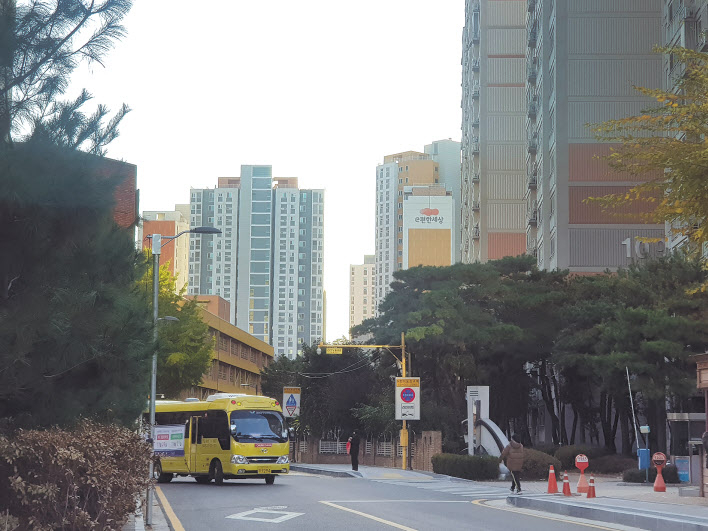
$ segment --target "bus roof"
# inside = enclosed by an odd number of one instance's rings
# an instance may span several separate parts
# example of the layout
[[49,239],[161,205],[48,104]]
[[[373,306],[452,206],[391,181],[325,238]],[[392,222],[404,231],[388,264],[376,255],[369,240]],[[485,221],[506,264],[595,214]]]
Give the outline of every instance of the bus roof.
[[196,412],[208,410],[221,410],[258,409],[273,410],[283,412],[277,400],[265,396],[243,395],[211,399],[208,401],[156,401],[156,412],[175,412],[179,411]]

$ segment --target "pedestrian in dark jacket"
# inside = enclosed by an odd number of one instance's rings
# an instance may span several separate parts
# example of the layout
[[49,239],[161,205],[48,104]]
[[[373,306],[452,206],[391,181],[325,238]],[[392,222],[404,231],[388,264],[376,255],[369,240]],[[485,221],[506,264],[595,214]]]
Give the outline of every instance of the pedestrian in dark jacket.
[[517,495],[521,493],[520,477],[524,461],[524,448],[518,435],[514,434],[510,443],[510,444],[505,447],[500,457],[500,462],[503,461],[508,469],[509,469],[512,481],[511,488],[512,493],[516,490]]
[[358,469],[358,459],[359,453],[360,439],[357,431],[354,430],[348,440],[350,444],[350,453],[352,466],[352,470],[357,471]]

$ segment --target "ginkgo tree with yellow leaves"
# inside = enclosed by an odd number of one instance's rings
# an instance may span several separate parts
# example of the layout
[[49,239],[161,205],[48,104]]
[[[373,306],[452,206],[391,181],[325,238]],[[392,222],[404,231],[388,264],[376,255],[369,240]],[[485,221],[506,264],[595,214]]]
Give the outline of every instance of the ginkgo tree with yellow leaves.
[[609,210],[639,202],[649,204],[654,207],[643,215],[647,221],[655,223],[668,223],[675,235],[686,239],[688,252],[698,253],[708,245],[708,231],[706,225],[708,221],[708,54],[682,48],[662,49],[655,51],[672,55],[677,66],[673,71],[683,73],[676,78],[671,90],[635,87],[637,91],[655,100],[657,104],[637,115],[592,125],[592,130],[599,139],[617,144],[605,158],[612,169],[629,174],[642,176],[644,180],[627,191],[589,199]]

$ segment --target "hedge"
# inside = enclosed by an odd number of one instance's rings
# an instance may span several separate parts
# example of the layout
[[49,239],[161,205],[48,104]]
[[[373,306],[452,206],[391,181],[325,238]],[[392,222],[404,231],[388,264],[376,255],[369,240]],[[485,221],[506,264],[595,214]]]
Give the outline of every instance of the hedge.
[[548,479],[549,475],[550,466],[553,465],[557,477],[562,473],[560,461],[554,457],[540,451],[528,448],[524,448],[524,463],[522,469],[522,479],[535,480]]
[[[632,468],[624,471],[623,474],[623,481],[629,483],[643,483],[646,479],[646,470],[640,470],[636,468]],[[662,473],[665,483],[674,484],[680,483],[677,468],[673,465],[668,465],[663,468]],[[656,478],[657,472],[656,468],[653,467],[649,469],[649,482],[653,483]]]
[[575,470],[575,457],[579,454],[583,454],[587,456],[590,462],[590,466],[592,466],[592,460],[611,454],[610,452],[604,448],[598,447],[592,447],[580,445],[568,445],[558,449],[554,455],[561,463],[563,470]]
[[148,470],[151,453],[149,445],[133,431],[113,425],[103,425],[89,421],[83,421],[76,429],[20,430],[0,438],[0,511],[3,521],[13,522],[8,528],[42,530],[66,529],[79,530],[120,530],[129,515],[135,511],[136,499],[149,485]]
[[588,472],[603,474],[620,474],[626,470],[637,466],[637,458],[628,457],[626,456],[613,454],[591,459],[589,462]]
[[497,457],[491,456],[477,456],[450,454],[435,454],[432,458],[433,471],[436,473],[467,479],[476,480],[492,480],[499,478],[499,461]]

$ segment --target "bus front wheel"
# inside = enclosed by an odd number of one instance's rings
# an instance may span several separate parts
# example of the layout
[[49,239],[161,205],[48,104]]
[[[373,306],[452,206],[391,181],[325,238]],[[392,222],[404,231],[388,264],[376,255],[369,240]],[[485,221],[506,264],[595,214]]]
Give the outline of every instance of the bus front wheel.
[[269,485],[275,484],[274,483],[275,479],[275,475],[269,475],[265,477],[265,483]]
[[212,470],[210,476],[213,477],[214,481],[216,485],[223,485],[224,479],[223,469],[220,460],[215,460],[212,464]]

